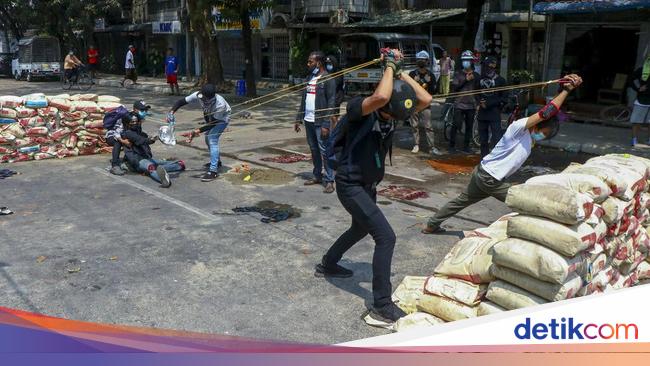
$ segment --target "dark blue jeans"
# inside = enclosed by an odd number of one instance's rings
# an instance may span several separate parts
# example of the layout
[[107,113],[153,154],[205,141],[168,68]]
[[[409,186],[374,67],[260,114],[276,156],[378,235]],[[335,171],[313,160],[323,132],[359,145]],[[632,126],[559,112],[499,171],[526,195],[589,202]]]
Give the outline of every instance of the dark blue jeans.
[[[304,122],[307,140],[311,152],[312,160],[314,166],[313,173],[315,179],[324,181],[325,183],[334,182],[334,174],[332,168],[327,164],[322,163],[327,160],[324,156],[328,140],[322,139],[320,126],[315,126],[313,122]],[[323,178],[323,168],[325,168],[325,175]]]
[[156,170],[157,166],[161,166],[168,172],[175,172],[184,170],[184,166],[177,161],[170,161],[151,159],[144,159],[139,161],[138,171],[145,173],[148,173],[151,178],[157,182],[161,184],[161,181]]

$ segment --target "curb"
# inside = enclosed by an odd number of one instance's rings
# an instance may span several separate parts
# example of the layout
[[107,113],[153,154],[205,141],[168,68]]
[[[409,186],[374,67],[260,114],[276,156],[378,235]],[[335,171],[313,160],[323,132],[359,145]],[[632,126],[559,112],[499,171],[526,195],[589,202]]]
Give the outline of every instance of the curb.
[[559,141],[553,140],[547,141],[543,141],[538,144],[540,146],[576,153],[583,153],[593,155],[604,155],[614,153],[627,153],[643,157],[650,158],[650,150],[644,150],[634,149],[616,144],[598,144],[586,142],[586,143]]

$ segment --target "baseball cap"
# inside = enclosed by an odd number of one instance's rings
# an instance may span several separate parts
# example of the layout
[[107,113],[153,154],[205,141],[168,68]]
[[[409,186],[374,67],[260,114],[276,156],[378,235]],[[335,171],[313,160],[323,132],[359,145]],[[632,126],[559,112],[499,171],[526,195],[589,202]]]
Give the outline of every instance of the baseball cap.
[[151,106],[146,104],[143,100],[139,100],[134,103],[133,106],[134,109],[147,111],[148,110],[152,107]]

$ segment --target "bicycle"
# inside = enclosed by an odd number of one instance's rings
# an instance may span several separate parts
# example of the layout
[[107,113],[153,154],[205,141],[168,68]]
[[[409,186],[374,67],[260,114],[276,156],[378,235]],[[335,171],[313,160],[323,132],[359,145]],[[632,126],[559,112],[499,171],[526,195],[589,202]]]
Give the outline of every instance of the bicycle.
[[81,65],[83,66],[78,66],[76,74],[72,79],[68,79],[64,70],[61,76],[62,88],[65,90],[70,90],[75,85],[81,90],[86,91],[92,88],[94,82],[91,75],[87,70],[85,66]]
[[[455,110],[454,103],[450,102],[446,102],[444,105],[443,110],[441,115],[441,119],[444,123],[444,135],[445,141],[449,141],[451,138],[451,133],[452,127],[454,123],[454,118]],[[475,146],[480,146],[480,140],[478,130],[478,113],[475,113],[474,117],[472,141]],[[465,126],[462,122],[459,129],[461,134],[465,134]]]
[[616,122],[629,122],[631,115],[632,109],[625,105],[613,105],[615,106],[610,106],[603,109],[600,113],[600,117],[604,120],[608,120]]

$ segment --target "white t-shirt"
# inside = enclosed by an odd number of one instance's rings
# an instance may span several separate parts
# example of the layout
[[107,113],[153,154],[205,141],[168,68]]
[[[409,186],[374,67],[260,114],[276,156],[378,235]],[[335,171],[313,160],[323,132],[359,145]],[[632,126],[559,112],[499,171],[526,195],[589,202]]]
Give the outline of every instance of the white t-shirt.
[[316,96],[317,82],[320,76],[316,76],[310,80],[306,89],[305,109],[304,120],[307,122],[315,122],[315,102]]
[[135,68],[134,65],[133,61],[134,59],[133,52],[132,54],[131,50],[128,50],[125,61],[125,69],[130,69]]
[[528,117],[524,117],[512,123],[505,132],[503,136],[489,154],[482,159],[481,166],[484,170],[497,180],[502,180],[508,177],[518,170],[528,158],[531,153],[532,143],[532,138],[530,133],[526,126]]

